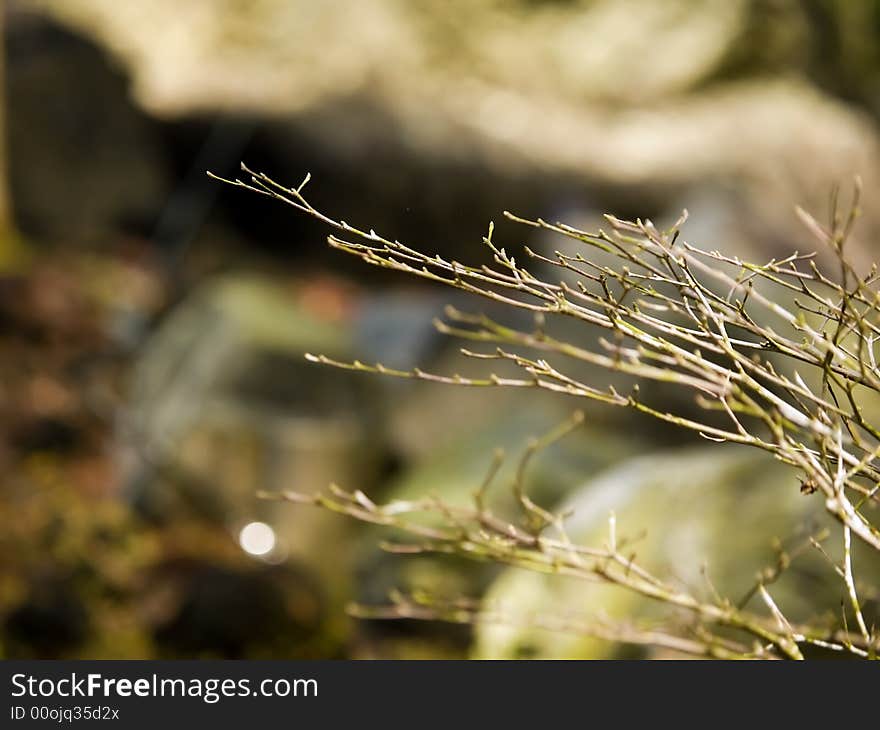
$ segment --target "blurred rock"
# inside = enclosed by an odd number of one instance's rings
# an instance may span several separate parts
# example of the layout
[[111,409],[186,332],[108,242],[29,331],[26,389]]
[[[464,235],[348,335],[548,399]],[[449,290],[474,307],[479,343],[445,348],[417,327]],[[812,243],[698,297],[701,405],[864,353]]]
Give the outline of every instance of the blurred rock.
[[[390,145],[420,158],[475,159],[501,177],[533,178],[548,173],[604,190],[603,208],[618,209],[628,198],[655,198],[663,206],[679,201],[682,192],[710,181],[728,186],[748,203],[745,212],[768,239],[801,237],[790,208],[796,203],[821,210],[831,185],[862,174],[869,192],[876,186],[880,158],[874,125],[864,113],[821,92],[810,79],[815,68],[830,68],[837,58],[841,78],[850,78],[858,64],[877,55],[876,45],[863,28],[880,10],[853,11],[847,3],[818,4],[813,15],[799,3],[620,0],[548,3],[511,0],[410,3],[382,0],[357,3],[333,2],[182,3],[163,0],[124,5],[108,0],[40,0],[53,16],[101,41],[130,69],[139,101],[158,114],[174,116],[225,109],[309,120],[311,132],[327,150],[363,160],[366,176],[378,168]],[[367,100],[385,116],[379,146],[368,116],[358,112],[356,100]],[[825,42],[844,34],[860,39],[857,53]],[[868,205],[867,239],[877,230],[879,205]]]
[[[472,507],[474,496],[486,475],[496,449],[503,449],[506,458],[485,497],[501,515],[520,515],[513,496],[512,483],[530,438],[543,436],[571,417],[574,404],[563,399],[542,398],[540,394],[501,401],[502,390],[487,394],[479,389],[469,392],[474,407],[438,421],[447,424],[445,433],[433,433],[433,445],[391,484],[381,501],[437,498],[450,505]],[[430,595],[474,598],[482,595],[491,579],[497,574],[500,566],[435,554],[407,555],[389,554],[376,548],[382,540],[405,539],[392,530],[374,528],[362,535],[357,570],[357,599],[367,605],[386,605],[391,591],[424,592]],[[588,417],[586,423],[558,442],[535,454],[527,469],[525,487],[531,499],[548,509],[558,505],[583,478],[621,461],[639,449],[639,438],[626,438],[603,427],[602,420]],[[428,635],[441,642],[451,642],[455,636],[461,651],[466,645],[469,632],[436,624],[407,623],[406,639],[419,641]],[[405,643],[400,628],[386,622],[368,622],[359,627],[366,636],[391,637],[398,649]],[[451,388],[448,395],[456,402],[459,389]],[[437,517],[426,511],[424,521],[429,522]],[[415,401],[425,404],[424,394]]]
[[[416,78],[448,84],[455,75],[480,76],[492,85],[575,99],[638,103],[686,91],[713,74],[742,33],[753,4],[742,0],[723,3],[709,0],[656,3],[646,0],[574,0],[560,4],[524,0],[436,0],[415,5],[398,0],[368,0],[355,5],[339,0],[319,3],[261,0],[243,5],[234,1],[173,3],[168,0],[154,0],[123,8],[109,0],[37,0],[58,18],[99,38],[133,68],[138,96],[147,106],[165,113],[219,108],[230,103],[259,110],[301,110],[328,95],[345,95],[367,89],[393,92]],[[327,38],[347,41],[328,45]]]
[[227,277],[206,285],[172,311],[150,340],[133,373],[131,412],[120,420],[120,434],[129,444],[131,497],[146,513],[166,517],[178,511],[193,510],[222,524],[235,539],[248,523],[263,522],[274,531],[273,542],[263,559],[274,562],[290,559],[323,581],[322,589],[329,597],[328,611],[341,616],[340,602],[346,598],[349,522],[314,508],[258,498],[258,492],[315,491],[335,482],[370,489],[381,457],[381,442],[372,426],[368,379],[307,363],[302,354],[313,350],[344,359],[350,356],[350,330],[335,310],[316,310],[313,290],[306,286],[286,288],[258,278]]
[[[588,481],[567,503],[575,511],[568,523],[569,536],[579,544],[601,546],[607,539],[607,520],[612,510],[616,515],[618,540],[628,539],[639,563],[664,581],[684,587],[709,603],[714,595],[701,567],[719,594],[737,603],[748,593],[760,571],[775,565],[774,538],[789,550],[827,525],[835,536],[841,534],[816,497],[801,495],[796,471],[745,447],[715,446],[651,453],[631,460]],[[553,632],[527,627],[528,622],[539,616],[581,622],[593,619],[617,621],[636,626],[676,619],[677,614],[668,606],[603,583],[509,569],[500,576],[486,596],[486,604],[510,617],[510,625],[480,625],[473,655],[488,658],[596,658],[628,655],[639,650],[564,631]],[[767,589],[790,622],[821,618],[825,613],[836,614],[844,588],[823,556],[810,547]],[[862,574],[880,575],[877,557],[857,545],[854,560]],[[753,596],[747,608],[763,614],[768,613],[759,598]],[[825,544],[827,553],[840,560],[843,545]]]

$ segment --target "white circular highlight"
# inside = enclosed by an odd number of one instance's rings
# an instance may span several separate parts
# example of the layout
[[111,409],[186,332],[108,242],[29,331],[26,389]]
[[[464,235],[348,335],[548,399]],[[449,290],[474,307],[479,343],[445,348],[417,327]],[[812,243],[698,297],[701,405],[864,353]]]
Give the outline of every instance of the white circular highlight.
[[271,552],[275,546],[276,542],[276,538],[274,530],[267,524],[262,522],[251,522],[244,526],[240,532],[239,537],[239,541],[240,545],[244,551],[251,555],[258,556],[263,556]]

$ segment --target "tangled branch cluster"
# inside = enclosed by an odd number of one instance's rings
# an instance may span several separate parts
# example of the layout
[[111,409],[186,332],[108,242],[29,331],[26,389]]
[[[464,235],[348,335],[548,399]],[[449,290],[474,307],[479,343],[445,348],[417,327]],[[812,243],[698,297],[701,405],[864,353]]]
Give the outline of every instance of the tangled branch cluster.
[[[483,239],[493,263],[473,266],[429,254],[322,214],[302,194],[309,177],[296,187],[286,187],[243,166],[248,180],[223,181],[278,200],[335,228],[329,245],[374,265],[440,283],[531,314],[530,327],[513,327],[482,314],[469,314],[448,307],[446,321],[435,323],[442,332],[477,344],[461,353],[476,360],[510,362],[521,374],[505,378],[491,372],[479,378],[332,360],[322,355],[308,355],[309,360],[347,369],[462,386],[538,388],[629,408],[695,432],[712,441],[751,445],[800,470],[802,486],[839,523],[844,559],[832,565],[843,584],[855,626],[833,631],[792,625],[771,597],[766,579],[755,586],[767,609],[766,615],[748,612],[720,597],[708,604],[648,573],[621,552],[612,517],[607,543],[599,549],[576,545],[565,535],[564,516],[546,511],[527,498],[521,476],[537,441],[524,456],[514,487],[523,513],[519,524],[496,517],[486,505],[485,491],[498,467],[495,463],[469,509],[455,508],[433,499],[377,506],[360,492],[332,491],[315,495],[289,494],[288,499],[312,502],[368,522],[396,526],[414,538],[414,544],[394,549],[452,552],[533,569],[606,581],[688,611],[699,619],[699,629],[690,637],[653,631],[646,635],[625,627],[591,627],[601,636],[715,656],[802,657],[801,646],[811,643],[864,658],[875,654],[879,637],[864,617],[851,564],[853,538],[880,552],[880,532],[876,523],[880,485],[880,431],[864,413],[864,406],[880,393],[876,348],[880,333],[880,298],[877,267],[861,275],[847,257],[845,245],[858,215],[859,185],[847,212],[841,215],[834,195],[829,225],[823,225],[803,210],[797,212],[809,229],[832,253],[840,269],[832,276],[821,271],[814,254],[795,254],[759,265],[690,245],[680,235],[686,212],[669,230],[659,230],[650,220],[630,222],[607,215],[608,229],[592,233],[564,224],[504,215],[514,222],[558,234],[582,246],[576,253],[557,251],[550,255],[525,248],[526,259],[539,276],[493,241],[493,225]],[[641,395],[638,381],[671,384],[694,394],[702,417],[661,409]],[[487,619],[480,609],[458,603],[445,608],[401,598],[387,613],[471,621]],[[549,318],[566,318],[606,331],[595,347],[556,338],[547,333]],[[632,392],[597,387],[574,375],[570,364],[578,362],[633,377]],[[427,527],[412,517],[426,509],[442,516],[438,527]]]

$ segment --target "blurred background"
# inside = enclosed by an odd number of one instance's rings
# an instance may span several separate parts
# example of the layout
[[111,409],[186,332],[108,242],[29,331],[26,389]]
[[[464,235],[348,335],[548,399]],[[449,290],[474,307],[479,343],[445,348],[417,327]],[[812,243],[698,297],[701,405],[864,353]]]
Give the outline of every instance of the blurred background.
[[[863,177],[866,201],[853,252],[864,263],[876,259],[880,162],[880,2],[873,0],[424,0],[3,0],[0,60],[0,656],[71,658],[372,658],[553,654],[540,640],[476,643],[471,628],[407,622],[354,621],[344,611],[350,600],[381,604],[393,587],[477,598],[499,587],[498,568],[433,558],[390,556],[377,548],[381,533],[315,510],[256,498],[258,490],[317,490],[332,481],[381,499],[434,493],[455,501],[473,492],[498,445],[512,452],[566,417],[579,403],[534,394],[468,391],[346,373],[305,363],[304,352],[443,371],[455,351],[430,325],[446,303],[474,305],[459,296],[366,266],[325,246],[326,229],[283,205],[208,180],[205,170],[234,178],[240,161],[292,185],[311,171],[311,201],[332,215],[447,257],[476,258],[489,220],[506,249],[562,245],[501,218],[503,209],[592,228],[604,212],[667,221],[689,208],[688,241],[756,259],[815,247],[792,213],[797,203],[824,217],[831,187]],[[542,504],[583,503],[601,484],[633,529],[678,536],[661,547],[670,556],[754,555],[772,562],[771,537],[788,537],[794,526],[762,525],[743,547],[720,522],[697,533],[668,521],[688,517],[640,499],[659,479],[676,494],[688,494],[694,469],[721,488],[755,480],[756,462],[708,458],[692,438],[624,413],[590,406],[585,426],[536,460],[529,485]],[[747,521],[766,507],[750,500],[704,502],[701,509]],[[761,566],[718,558],[734,583]],[[792,473],[778,478],[796,496],[798,482]]]

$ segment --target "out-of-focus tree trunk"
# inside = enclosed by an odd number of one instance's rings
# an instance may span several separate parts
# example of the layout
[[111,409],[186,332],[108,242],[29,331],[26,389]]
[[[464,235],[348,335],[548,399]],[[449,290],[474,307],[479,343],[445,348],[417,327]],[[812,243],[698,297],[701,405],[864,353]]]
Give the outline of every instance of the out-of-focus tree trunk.
[[[13,226],[11,199],[8,180],[7,135],[6,126],[5,41],[6,9],[4,3],[0,8],[0,241],[11,235]],[[4,246],[0,242],[0,247]]]
[[25,259],[22,243],[15,226],[9,177],[9,171],[7,115],[6,52],[6,31],[8,24],[8,13],[7,4],[0,0],[0,272],[17,268]]

